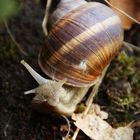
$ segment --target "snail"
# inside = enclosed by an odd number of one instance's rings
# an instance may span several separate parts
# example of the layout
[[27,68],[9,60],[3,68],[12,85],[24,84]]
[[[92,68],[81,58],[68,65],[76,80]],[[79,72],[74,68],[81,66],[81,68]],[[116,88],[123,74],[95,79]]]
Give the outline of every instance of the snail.
[[45,45],[41,49],[38,59],[39,64],[42,70],[50,79],[46,79],[41,76],[36,72],[23,60],[21,62],[27,69],[39,84],[39,87],[25,92],[25,94],[34,93],[37,95],[33,98],[33,103],[38,105],[42,107],[44,111],[48,110],[48,106],[52,108],[55,112],[69,116],[75,111],[77,105],[83,98],[88,91],[91,86],[95,84],[102,74],[102,72],[107,66],[115,56],[121,47],[123,42],[123,31],[120,20],[116,14],[110,8],[103,4],[96,2],[87,2],[83,0],[61,0],[56,9],[50,17],[49,22],[50,27],[48,35],[45,41]]

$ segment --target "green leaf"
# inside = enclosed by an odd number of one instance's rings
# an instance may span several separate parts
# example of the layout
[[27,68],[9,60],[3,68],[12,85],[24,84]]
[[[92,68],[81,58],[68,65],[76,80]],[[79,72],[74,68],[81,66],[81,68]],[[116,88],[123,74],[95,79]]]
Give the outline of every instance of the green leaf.
[[16,13],[16,12],[18,8],[18,4],[16,0],[0,0],[0,21],[2,18],[6,18],[11,16]]

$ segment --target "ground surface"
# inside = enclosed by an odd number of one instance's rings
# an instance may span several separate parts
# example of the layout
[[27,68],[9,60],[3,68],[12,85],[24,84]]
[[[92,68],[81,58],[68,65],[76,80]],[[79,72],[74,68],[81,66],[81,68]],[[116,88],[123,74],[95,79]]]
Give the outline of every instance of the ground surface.
[[[41,3],[37,0],[25,0],[23,1],[21,0],[21,9],[19,12],[19,14],[8,21],[9,27],[11,31],[15,37],[17,41],[25,51],[27,55],[23,55],[11,40],[3,23],[0,24],[0,140],[59,140],[65,133],[61,131],[61,127],[67,125],[64,119],[58,116],[44,115],[32,110],[31,102],[33,95],[26,96],[22,93],[29,89],[31,89],[37,86],[37,84],[20,63],[20,60],[24,58],[27,62],[31,64],[38,72],[44,75],[41,71],[38,65],[37,60],[37,55],[44,41],[44,35],[42,31],[41,24],[43,16],[44,8],[43,2]],[[140,140],[140,130],[139,126],[140,116],[140,70],[139,53],[135,52],[131,52],[127,50],[126,53],[122,52],[116,58],[111,65],[102,85],[99,93],[95,100],[101,107],[109,113],[109,117],[108,122],[110,122],[114,127],[127,124],[135,119],[136,121],[134,129],[135,131],[134,138],[136,140]],[[135,25],[131,30],[125,33],[125,40],[140,46],[140,27]],[[77,139],[82,140],[89,139],[81,131]],[[71,133],[76,129],[72,126]]]

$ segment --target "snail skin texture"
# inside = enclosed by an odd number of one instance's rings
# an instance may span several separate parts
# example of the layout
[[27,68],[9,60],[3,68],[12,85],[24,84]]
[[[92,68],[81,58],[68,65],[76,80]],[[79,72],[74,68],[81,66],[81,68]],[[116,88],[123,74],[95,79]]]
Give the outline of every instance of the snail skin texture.
[[71,115],[75,110],[77,105],[82,99],[85,95],[89,89],[91,85],[94,85],[98,79],[102,74],[103,69],[104,70],[114,57],[117,53],[121,46],[123,41],[123,31],[121,25],[120,20],[116,14],[108,7],[100,3],[94,2],[87,2],[83,0],[71,1],[67,1],[62,0],[58,6],[58,8],[52,14],[49,21],[52,23],[48,36],[46,37],[45,44],[42,48],[39,54],[39,64],[41,68],[46,75],[53,80],[46,79],[42,77],[31,68],[25,61],[20,61],[27,69],[39,84],[39,87],[25,92],[25,94],[34,93],[36,94],[32,102],[36,105],[37,104],[46,111],[49,105],[52,109],[52,110],[58,113],[66,115]]

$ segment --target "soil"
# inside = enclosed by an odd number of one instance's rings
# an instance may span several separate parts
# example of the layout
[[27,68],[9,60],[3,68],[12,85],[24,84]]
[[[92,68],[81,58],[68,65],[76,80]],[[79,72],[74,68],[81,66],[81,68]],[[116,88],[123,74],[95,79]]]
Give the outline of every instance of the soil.
[[[3,23],[0,24],[0,140],[61,140],[63,135],[64,137],[68,129],[64,130],[66,123],[65,119],[58,115],[42,114],[33,110],[31,105],[32,99],[35,95],[29,95],[25,96],[24,91],[37,87],[37,83],[34,80],[30,75],[20,63],[21,60],[24,59],[38,72],[42,75],[45,76],[39,67],[37,59],[38,53],[44,42],[45,37],[42,30],[41,26],[44,13],[45,7],[44,1],[34,0],[21,0],[21,8],[17,15],[8,20],[8,25],[10,30],[22,49],[27,53],[23,54],[13,42],[9,36],[5,27]],[[114,127],[127,124],[134,120],[135,120],[134,135],[134,140],[140,140],[140,129],[139,125],[140,119],[140,72],[139,53],[134,51],[129,51],[123,48],[122,51],[125,51],[129,58],[129,63],[126,59],[127,56],[122,53],[115,58],[111,65],[109,69],[98,94],[95,100],[95,102],[101,105],[102,109],[106,110],[109,114],[108,122]],[[131,30],[125,32],[125,40],[135,45],[140,46],[140,28],[138,25],[134,25]],[[84,133],[80,132],[78,136],[77,140],[87,140],[89,139]],[[76,128],[72,123],[70,118],[71,124],[71,129],[70,134],[72,134]],[[129,68],[127,72],[128,66],[132,67],[134,73],[130,73]],[[126,97],[134,100],[127,100],[127,104],[125,101]],[[131,88],[127,93],[128,87],[130,83]],[[127,86],[120,86],[125,85]]]

